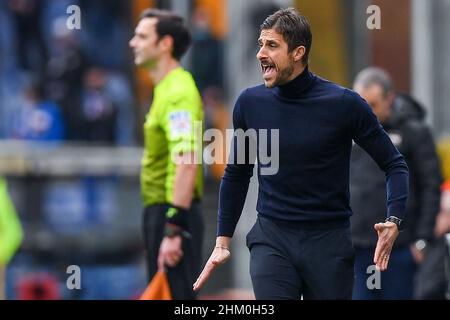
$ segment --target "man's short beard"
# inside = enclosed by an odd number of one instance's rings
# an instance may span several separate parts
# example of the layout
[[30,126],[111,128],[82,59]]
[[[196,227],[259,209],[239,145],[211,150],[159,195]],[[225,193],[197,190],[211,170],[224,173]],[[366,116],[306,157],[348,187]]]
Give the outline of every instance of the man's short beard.
[[292,63],[290,63],[285,69],[281,70],[280,71],[279,75],[275,81],[274,84],[276,86],[282,85],[286,84],[289,80],[294,71],[294,64]]
[[272,88],[277,86],[286,84],[289,80],[290,76],[293,74],[294,70],[294,63],[292,62],[284,69],[279,71],[279,73],[277,76],[277,77],[274,82],[269,88]]

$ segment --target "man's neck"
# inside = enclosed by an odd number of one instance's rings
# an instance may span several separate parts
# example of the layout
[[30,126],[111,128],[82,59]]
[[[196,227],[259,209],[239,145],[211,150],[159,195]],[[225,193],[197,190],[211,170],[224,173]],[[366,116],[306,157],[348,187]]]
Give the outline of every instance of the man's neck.
[[180,66],[180,64],[178,61],[171,57],[166,57],[168,58],[163,58],[158,61],[156,68],[153,69],[149,71],[150,75],[150,77],[154,85],[155,86],[159,84],[167,75],[169,73]]
[[294,72],[292,74],[289,78],[287,82],[289,82],[296,78],[305,70],[306,66],[302,64],[298,64],[300,65],[294,67]]

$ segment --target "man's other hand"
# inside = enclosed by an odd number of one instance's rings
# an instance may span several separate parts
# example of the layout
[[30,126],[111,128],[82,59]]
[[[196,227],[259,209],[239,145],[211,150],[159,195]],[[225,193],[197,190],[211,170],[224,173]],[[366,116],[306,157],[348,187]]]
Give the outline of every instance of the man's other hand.
[[165,270],[165,266],[174,267],[179,263],[183,256],[182,245],[182,236],[178,235],[174,237],[164,237],[162,242],[160,246],[158,260],[158,266],[159,270]]

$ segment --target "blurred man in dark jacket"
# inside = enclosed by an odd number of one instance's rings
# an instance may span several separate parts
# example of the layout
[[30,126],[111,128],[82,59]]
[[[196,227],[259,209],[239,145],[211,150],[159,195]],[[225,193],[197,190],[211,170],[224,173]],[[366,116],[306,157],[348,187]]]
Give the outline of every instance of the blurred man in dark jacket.
[[408,200],[404,225],[404,231],[400,233],[391,255],[391,266],[380,275],[380,286],[370,286],[368,280],[374,270],[369,267],[373,264],[372,257],[377,241],[377,234],[370,227],[384,218],[386,202],[385,176],[368,154],[358,146],[354,145],[351,158],[351,176],[350,180],[351,204],[354,214],[351,222],[353,243],[356,251],[354,299],[412,299],[414,278],[417,265],[423,261],[425,248],[432,238],[436,215],[439,211],[441,174],[432,134],[424,122],[425,110],[409,96],[394,93],[391,78],[384,70],[372,67],[363,70],[358,74],[354,83],[354,88],[370,105],[394,144],[403,155],[410,169],[410,196]]

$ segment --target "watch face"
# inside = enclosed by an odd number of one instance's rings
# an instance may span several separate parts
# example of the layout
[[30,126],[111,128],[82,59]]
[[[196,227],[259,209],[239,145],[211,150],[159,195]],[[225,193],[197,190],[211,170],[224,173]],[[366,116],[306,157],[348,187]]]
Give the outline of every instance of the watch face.
[[394,217],[388,217],[386,220],[386,222],[391,222],[396,224],[399,230],[401,230],[402,222],[402,220],[398,218]]
[[166,225],[164,231],[164,235],[170,238],[174,237],[180,234],[180,230],[178,228],[169,226]]
[[423,240],[418,240],[415,244],[417,250],[421,251],[425,249],[426,245],[426,242]]

